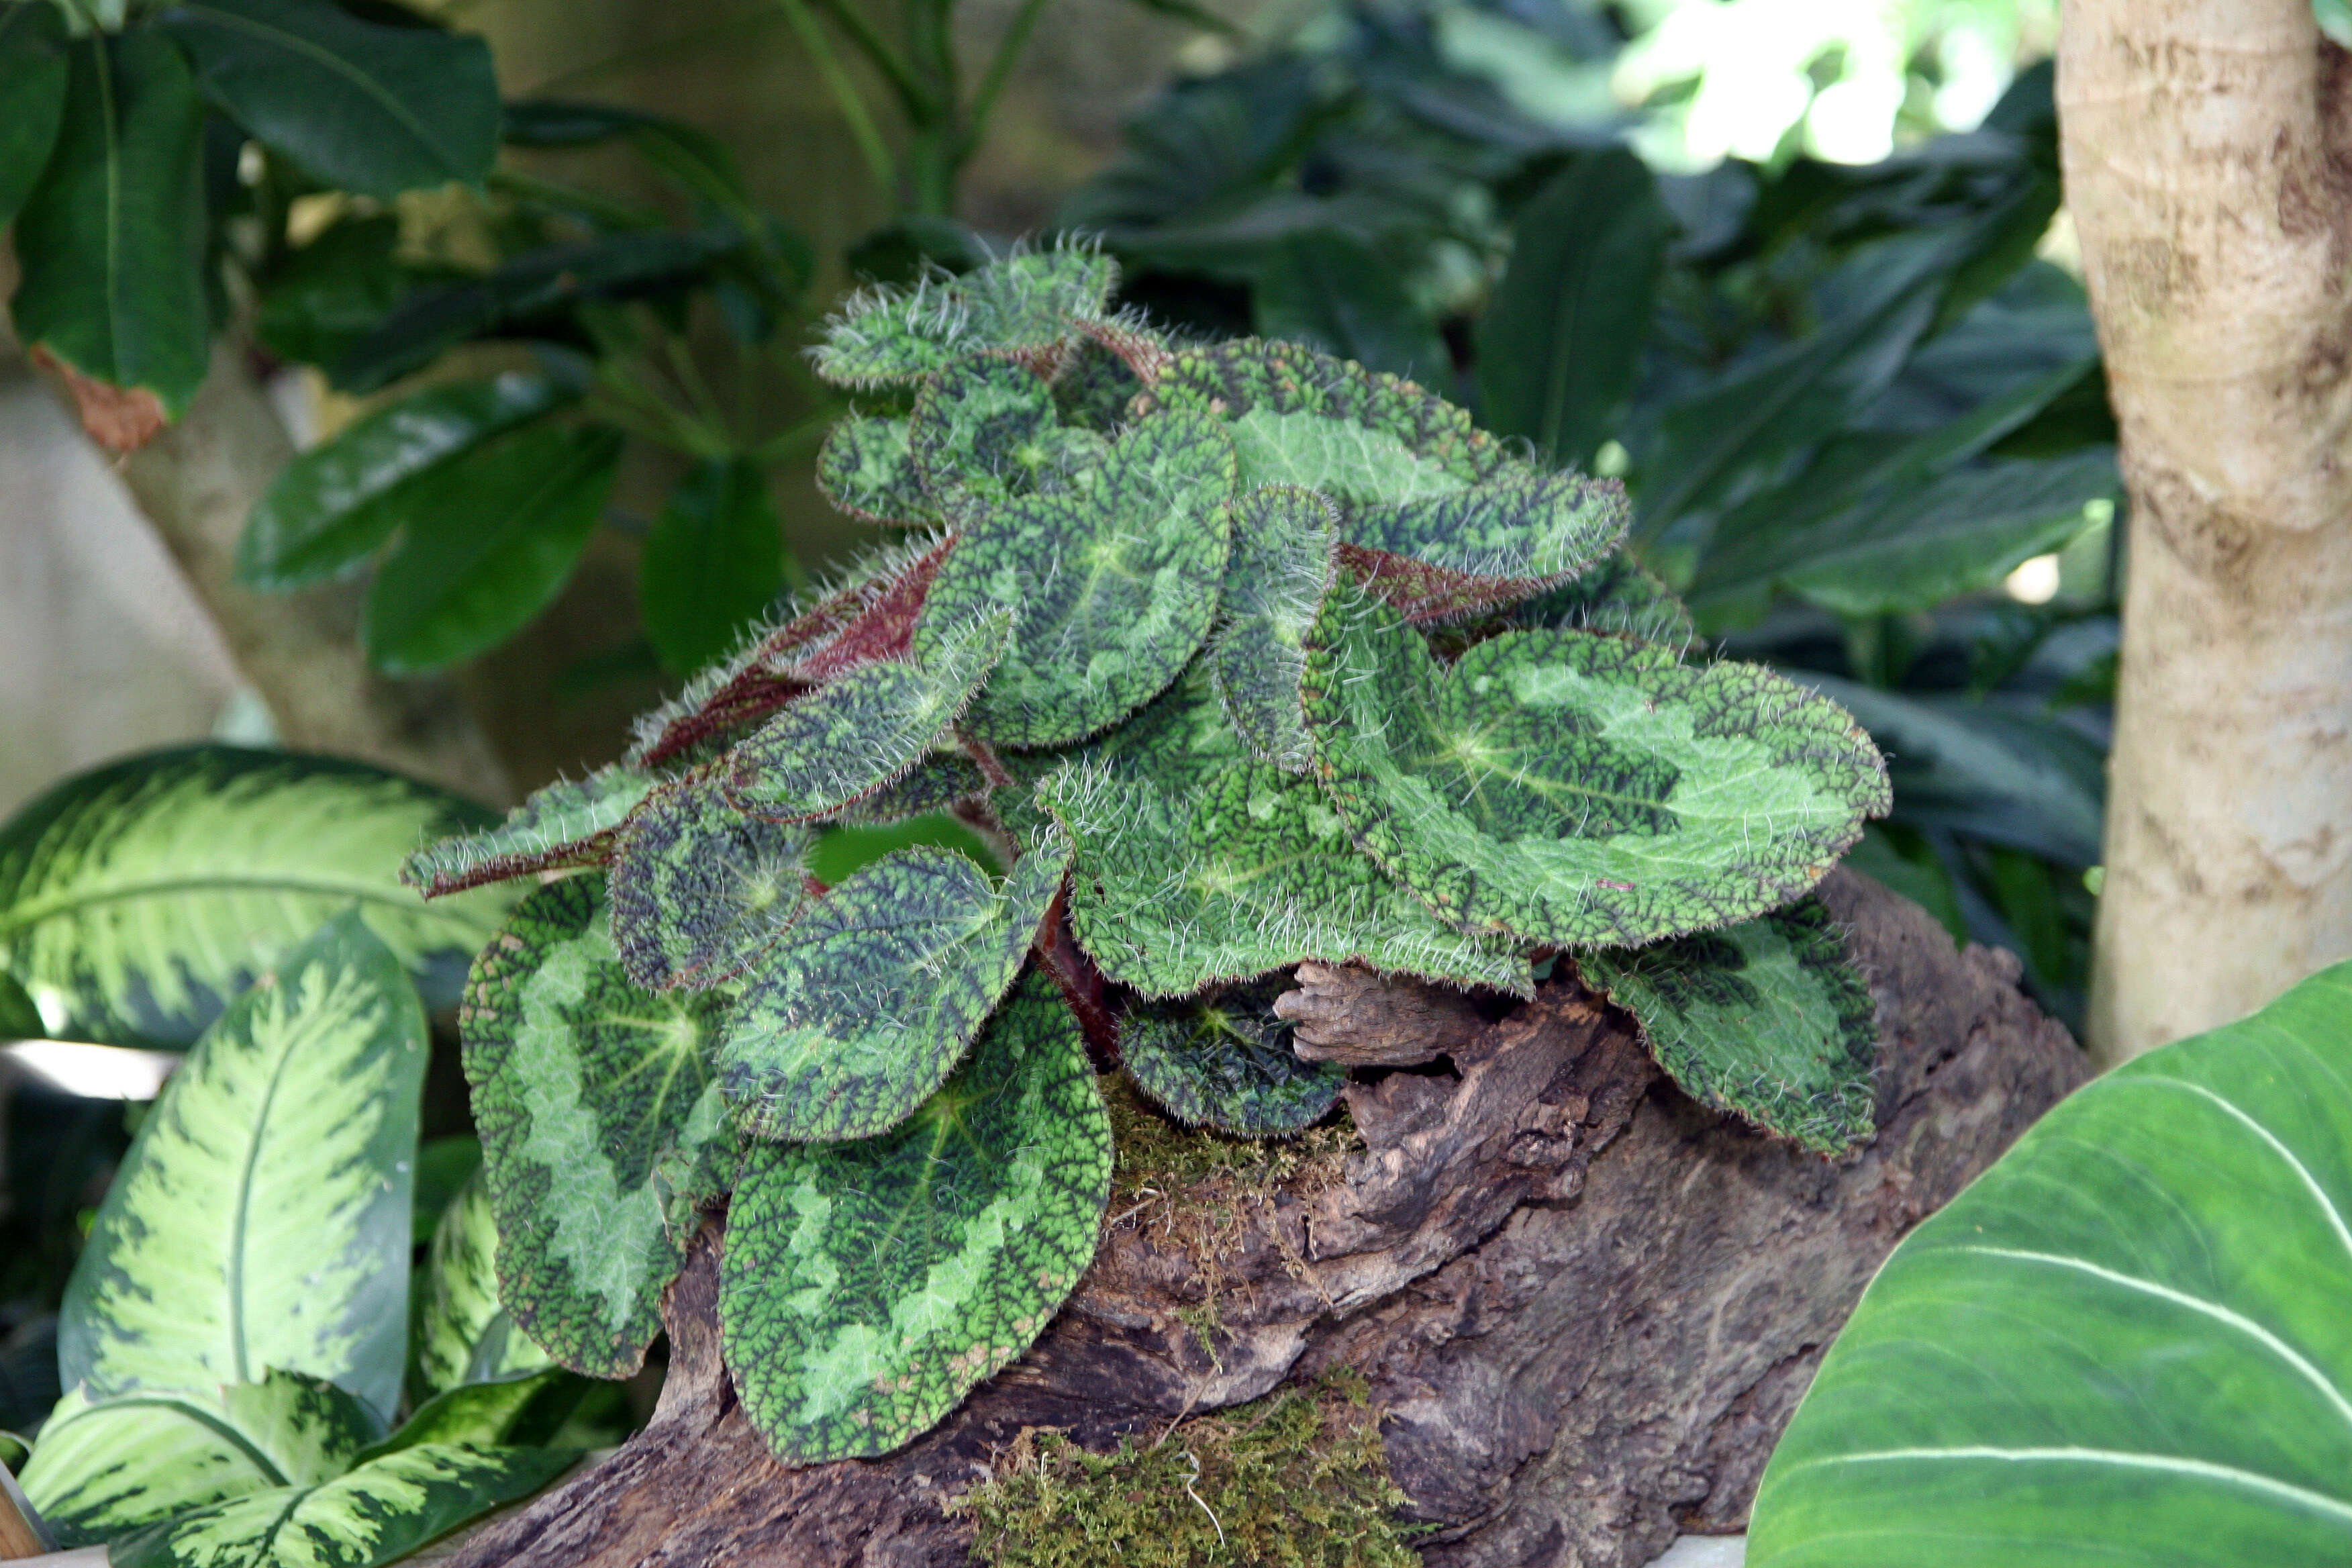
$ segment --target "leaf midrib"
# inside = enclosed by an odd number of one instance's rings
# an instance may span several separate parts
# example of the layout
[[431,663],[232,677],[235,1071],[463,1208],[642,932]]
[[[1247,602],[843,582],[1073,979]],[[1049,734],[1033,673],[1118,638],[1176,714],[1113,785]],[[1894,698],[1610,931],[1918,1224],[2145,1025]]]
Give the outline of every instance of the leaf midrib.
[[408,910],[413,897],[404,889],[394,892],[379,883],[288,877],[244,877],[228,875],[153,880],[120,885],[90,892],[37,899],[16,905],[0,915],[0,941],[48,919],[108,903],[193,892],[271,892],[347,898],[382,907]]
[[255,1464],[277,1486],[291,1485],[290,1480],[265,1451],[224,1415],[192,1401],[168,1397],[159,1394],[130,1394],[110,1397],[88,1406],[76,1421],[107,1410],[127,1407],[142,1407],[175,1412],[215,1433]]
[[373,100],[447,171],[457,169],[460,163],[434,140],[427,126],[408,110],[407,107],[373,79],[330,49],[279,28],[200,3],[184,3],[181,9],[226,28],[241,32],[307,58],[353,85],[363,95]]

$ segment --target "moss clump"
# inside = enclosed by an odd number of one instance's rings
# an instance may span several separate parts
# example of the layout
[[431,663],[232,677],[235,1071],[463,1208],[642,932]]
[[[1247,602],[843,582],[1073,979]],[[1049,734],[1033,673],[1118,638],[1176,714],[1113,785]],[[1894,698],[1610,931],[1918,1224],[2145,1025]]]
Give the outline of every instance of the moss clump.
[[1307,1198],[1345,1181],[1347,1156],[1365,1147],[1343,1107],[1329,1122],[1286,1139],[1244,1140],[1178,1126],[1147,1104],[1124,1075],[1100,1079],[1113,1124],[1117,1162],[1108,1218],[1113,1226],[1139,1223],[1158,1240],[1172,1240],[1196,1252],[1205,1241],[1229,1239],[1243,1213],[1272,1203],[1279,1191]]
[[1154,1444],[1125,1438],[1113,1455],[1092,1455],[1057,1434],[1021,1434],[994,1477],[952,1505],[976,1521],[971,1561],[992,1568],[1418,1568],[1420,1560],[1394,1510],[1406,1500],[1389,1478],[1374,1411],[1360,1375],[1344,1370],[1231,1410],[1181,1423]]

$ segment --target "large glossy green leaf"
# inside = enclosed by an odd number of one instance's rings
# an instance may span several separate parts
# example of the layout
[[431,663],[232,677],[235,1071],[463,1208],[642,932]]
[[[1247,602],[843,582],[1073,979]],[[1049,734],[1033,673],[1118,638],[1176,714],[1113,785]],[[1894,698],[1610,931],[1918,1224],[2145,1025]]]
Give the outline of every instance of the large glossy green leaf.
[[698,461],[675,489],[646,541],[639,569],[639,600],[646,636],[667,668],[675,672],[691,671],[726,654],[767,614],[785,584],[782,528],[762,468],[745,458]]
[[258,1381],[273,1368],[340,1384],[387,1416],[398,1402],[404,1368],[413,1165],[426,1044],[425,1018],[399,963],[354,910],[344,912],[282,960],[228,1007],[167,1084],[110,1189],[68,1289],[58,1329],[60,1381],[96,1395]]
[[281,359],[323,367],[337,363],[395,304],[418,276],[399,256],[399,218],[392,213],[377,213],[338,220],[256,279],[261,296],[254,319],[254,333],[263,347]]
[[536,872],[602,863],[610,857],[613,837],[625,817],[658,782],[654,773],[615,763],[576,780],[559,780],[534,792],[496,826],[433,841],[408,857],[400,868],[400,880],[432,899]]
[[1121,1016],[1118,1042],[1123,1066],[1150,1099],[1188,1126],[1207,1125],[1232,1135],[1264,1138],[1296,1133],[1329,1113],[1347,1080],[1347,1068],[1335,1062],[1309,1065],[1293,1054],[1293,1025],[1273,1014],[1272,1004],[1292,984],[1286,975],[1278,975],[1202,997],[1138,1004]]
[[635,808],[616,836],[607,886],[612,937],[625,970],[636,984],[659,992],[679,987],[704,990],[726,983],[753,964],[800,911],[807,893],[805,861],[815,831],[753,817],[735,808],[710,776],[699,773],[659,785]]
[[61,13],[49,5],[16,5],[0,11],[0,100],[8,106],[5,119],[0,119],[0,228],[11,222],[47,163],[59,130],[69,77]]
[[1761,668],[1730,662],[1686,667],[1671,651],[1608,636],[1566,630],[1511,632],[1481,643],[1443,669],[1419,634],[1343,583],[1329,596],[1307,644],[1305,709],[1318,772],[1357,842],[1445,918],[1469,930],[1510,932],[1530,942],[1635,944],[1748,919],[1810,889],[1890,801],[1883,760],[1843,709]]
[[10,305],[16,334],[28,350],[44,350],[85,378],[152,395],[167,417],[183,413],[207,370],[210,321],[201,266],[206,229],[197,166],[202,108],[187,67],[173,43],[152,27],[117,34],[94,33],[74,44],[62,121],[46,168],[17,215],[14,237],[22,276]]
[[576,428],[528,427],[436,465],[400,489],[398,506],[404,535],[379,567],[367,596],[361,637],[372,663],[394,674],[436,669],[485,651],[519,630],[552,600],[584,551],[612,488],[623,442],[617,432],[597,426]]
[[635,1371],[659,1327],[659,1296],[682,1263],[699,1203],[725,1187],[727,1152],[723,1107],[709,1063],[730,999],[720,993],[648,994],[627,980],[607,929],[601,876],[591,874],[552,883],[533,891],[476,962],[459,1026],[499,1239],[497,1261],[499,1297],[529,1336],[563,1365],[593,1376],[622,1377]]
[[551,1365],[549,1355],[528,1337],[505,1309],[499,1294],[495,1267],[497,1229],[487,1180],[478,1170],[450,1200],[434,1231],[420,1291],[415,1334],[415,1374],[425,1395],[436,1395],[463,1384],[505,1380]]
[[1442,385],[1453,377],[1452,355],[1421,305],[1411,296],[1396,265],[1358,237],[1335,229],[1307,229],[1282,237],[1265,248],[1251,294],[1256,333],[1265,339],[1296,342],[1367,368]]
[[425,26],[389,26],[319,0],[182,0],[164,12],[162,22],[192,59],[205,94],[252,136],[289,157],[328,184],[380,199],[454,181],[478,185],[497,155],[500,106],[489,49],[486,42]]
[[1049,982],[1032,972],[982,1037],[966,1066],[909,1121],[881,1138],[824,1145],[756,1144],[750,1152],[730,1207],[719,1310],[728,1361],[751,1418],[780,1457],[793,1464],[888,1452],[928,1428],[1040,1334],[1093,1257],[1111,1174],[1111,1129],[1075,1020]]
[[1766,1472],[1756,1505],[1748,1561],[1760,1568],[1934,1563],[1941,1568],[2291,1568],[2345,1560],[2352,1529],[2352,965],[2336,965],[2243,1021],[2148,1054],[2108,1073],[2047,1114],[1990,1170],[1895,1250],[1834,1344]]
[[1477,370],[1485,425],[1501,435],[1527,437],[1541,459],[1558,468],[1589,464],[1633,387],[1672,225],[1649,169],[1630,150],[1613,148],[1580,156],[1564,166],[1517,216],[1510,262],[1477,326]]
[[206,745],[137,755],[65,782],[25,806],[0,829],[0,963],[39,1003],[60,1037],[140,1046],[184,1047],[193,1042],[229,998],[336,912],[355,902],[436,1007],[456,1000],[466,963],[495,929],[509,899],[490,891],[429,907],[396,881],[401,858],[422,841],[487,822],[482,808],[427,786],[341,759]]

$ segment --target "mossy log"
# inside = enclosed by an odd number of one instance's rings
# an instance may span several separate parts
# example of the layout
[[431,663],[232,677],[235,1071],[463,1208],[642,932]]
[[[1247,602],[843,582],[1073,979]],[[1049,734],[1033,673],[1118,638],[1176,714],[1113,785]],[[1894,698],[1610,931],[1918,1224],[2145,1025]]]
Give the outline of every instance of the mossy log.
[[1056,1430],[1098,1450],[1340,1366],[1361,1373],[1379,1409],[1387,1464],[1431,1565],[1628,1568],[1654,1558],[1680,1532],[1739,1529],[1769,1450],[1832,1336],[1887,1251],[2087,1074],[2082,1053],[2018,991],[2015,960],[1980,948],[1961,952],[1916,906],[1843,871],[1822,887],[1874,986],[1882,1030],[1875,1141],[1842,1161],[1812,1156],[1691,1101],[1660,1077],[1626,1019],[1565,982],[1448,1048],[1452,1067],[1392,1072],[1348,1090],[1360,1147],[1259,1164],[1122,1173],[1100,1258],[1046,1337],[931,1434],[887,1458],[790,1470],[772,1461],[742,1415],[719,1356],[715,1318],[719,1226],[707,1229],[667,1304],[672,1365],[653,1424],[607,1461],[465,1543],[452,1568],[616,1568],[734,1561],[824,1568],[944,1568],[968,1561],[971,1517],[946,1505],[991,1474],[1025,1432]]

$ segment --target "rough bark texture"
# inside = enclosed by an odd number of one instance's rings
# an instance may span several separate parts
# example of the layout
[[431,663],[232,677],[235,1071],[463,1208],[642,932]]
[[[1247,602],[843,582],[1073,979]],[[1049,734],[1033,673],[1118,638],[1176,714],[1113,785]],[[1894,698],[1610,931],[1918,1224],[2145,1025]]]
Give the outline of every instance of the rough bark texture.
[[1423,984],[1402,984],[1354,965],[1339,966],[1309,962],[1297,966],[1295,988],[1276,998],[1274,1012],[1294,1023],[1294,1050],[1305,1061],[1338,1061],[1351,1067],[1422,1065],[1466,1047],[1485,1032],[1488,1020],[1476,1004],[1466,994]]
[[[1023,1427],[1066,1428],[1090,1447],[1265,1394],[1282,1381],[1341,1363],[1362,1371],[1382,1405],[1389,1466],[1419,1516],[1442,1527],[1424,1549],[1437,1568],[1624,1568],[1651,1560],[1680,1531],[1738,1528],[1772,1442],[1865,1281],[1903,1233],[1953,1194],[2087,1071],[2082,1053],[2018,993],[2015,960],[1978,948],[1962,954],[1924,913],[1873,884],[1840,872],[1823,887],[1874,980],[1883,1024],[1877,1140],[1841,1163],[1807,1155],[1691,1102],[1659,1078],[1625,1021],[1562,983],[1452,1052],[1454,1072],[1394,1072],[1349,1091],[1365,1146],[1339,1182],[1275,1194],[1207,1234],[1154,1224],[1152,1205],[1114,1221],[1101,1257],[1045,1339],[934,1432],[889,1459],[787,1470],[768,1458],[737,1404],[715,1341],[716,1229],[706,1231],[669,1301],[674,1361],[653,1425],[604,1465],[468,1542],[453,1568],[611,1568],[737,1561],[821,1568],[944,1568],[965,1562],[966,1536],[940,1502],[973,1483]],[[1213,1280],[1219,1329],[1212,1356],[1195,1333]]]
[[2058,77],[2065,180],[2120,427],[2131,546],[2090,1026],[2094,1051],[2117,1060],[2242,1016],[2315,968],[2352,954],[2352,60],[2316,33],[2308,0],[2070,0],[2063,12]]

